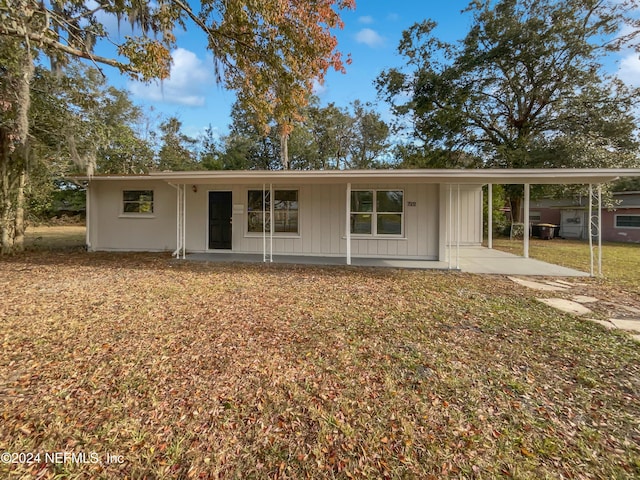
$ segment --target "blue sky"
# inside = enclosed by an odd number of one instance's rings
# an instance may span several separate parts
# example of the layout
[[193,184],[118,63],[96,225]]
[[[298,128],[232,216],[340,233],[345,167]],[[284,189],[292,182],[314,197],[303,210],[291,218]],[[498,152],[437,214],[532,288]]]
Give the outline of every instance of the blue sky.
[[[350,54],[352,62],[347,68],[347,74],[330,72],[316,92],[324,106],[331,101],[340,106],[346,106],[352,101],[372,102],[385,120],[389,120],[387,106],[377,101],[376,92],[373,82],[380,72],[388,68],[402,66],[402,58],[397,55],[397,47],[403,31],[415,23],[430,18],[438,23],[437,35],[442,39],[453,41],[463,38],[469,28],[471,19],[469,15],[460,13],[468,4],[469,0],[449,0],[437,2],[421,0],[404,0],[393,2],[378,0],[357,0],[357,9],[343,12],[344,29],[335,32],[339,42],[338,49],[345,54]],[[215,83],[213,63],[202,35],[193,25],[189,31],[178,33],[178,49],[173,52],[173,64],[171,77],[163,82],[149,85],[131,82],[117,72],[105,68],[111,84],[129,90],[135,103],[153,110],[151,115],[176,116],[183,124],[183,130],[187,135],[198,136],[209,124],[220,136],[228,131],[230,109],[235,97],[234,92],[228,91]],[[634,52],[624,52],[611,60],[610,69],[617,72],[626,81],[640,86],[640,61]],[[126,35],[126,27],[120,26],[120,35]]]

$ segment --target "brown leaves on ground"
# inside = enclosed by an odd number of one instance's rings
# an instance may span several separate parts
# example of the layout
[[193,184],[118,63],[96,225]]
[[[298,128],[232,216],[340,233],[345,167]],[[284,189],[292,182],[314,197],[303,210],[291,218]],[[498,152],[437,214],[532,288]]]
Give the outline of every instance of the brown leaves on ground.
[[2,478],[485,478],[632,478],[640,475],[640,348],[624,335],[559,313],[536,302],[532,293],[502,278],[418,271],[192,263],[172,260],[167,255],[58,253],[34,252],[0,261],[0,343],[0,452],[53,452],[96,453],[84,460],[0,463]]

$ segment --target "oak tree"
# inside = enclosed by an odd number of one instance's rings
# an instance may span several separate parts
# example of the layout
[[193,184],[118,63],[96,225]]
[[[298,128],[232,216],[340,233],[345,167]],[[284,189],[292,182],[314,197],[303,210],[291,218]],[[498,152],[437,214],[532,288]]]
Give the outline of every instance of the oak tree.
[[[638,98],[638,90],[629,87],[604,71],[603,62],[607,54],[633,44],[640,31],[638,18],[633,16],[639,5],[638,1],[569,0],[562,2],[551,0],[473,0],[466,9],[473,17],[470,30],[459,43],[446,43],[435,35],[436,23],[429,20],[416,24],[404,32],[398,51],[406,59],[406,67],[385,70],[376,81],[380,95],[391,103],[394,112],[411,126],[411,153],[415,155],[417,144],[422,151],[424,165],[463,167],[480,163],[485,166],[505,168],[627,166],[638,163],[637,133],[633,107]],[[517,204],[520,194],[514,188],[511,195]]]
[[[35,59],[41,54],[49,57],[54,68],[64,65],[71,58],[84,58],[94,63],[112,66],[124,73],[143,80],[167,78],[170,71],[171,51],[176,45],[176,30],[194,25],[204,32],[218,72],[218,79],[237,92],[239,99],[256,114],[259,127],[267,129],[267,118],[276,118],[283,138],[287,136],[300,108],[304,105],[315,81],[321,81],[329,69],[344,70],[344,63],[331,30],[343,26],[337,9],[355,7],[354,0],[289,0],[285,1],[201,0],[198,11],[182,0],[134,0],[89,2],[77,1],[0,0],[0,39],[2,43],[3,65],[0,106],[7,121],[2,124],[0,134],[0,250],[5,253],[13,249],[16,233],[22,230],[22,220],[16,210],[24,201],[20,188],[27,182],[28,118],[31,81],[33,77]],[[104,18],[115,18],[119,22],[130,21],[134,33],[120,42],[114,40],[103,22]],[[111,57],[95,54],[94,46],[103,39],[116,44],[118,55]]]

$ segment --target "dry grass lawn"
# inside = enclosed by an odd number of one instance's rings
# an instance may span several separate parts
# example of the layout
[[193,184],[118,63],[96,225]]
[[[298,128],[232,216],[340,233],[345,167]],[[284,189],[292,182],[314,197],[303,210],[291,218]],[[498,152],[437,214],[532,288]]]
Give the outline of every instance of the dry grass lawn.
[[[624,334],[558,313],[534,300],[535,294],[501,277],[386,269],[244,265],[179,262],[164,254],[88,254],[78,250],[36,250],[0,260],[0,452],[10,452],[0,463],[0,478],[281,478],[364,478],[594,478],[638,478],[640,474],[640,346]],[[638,306],[635,293],[597,281],[580,279],[586,286]]]

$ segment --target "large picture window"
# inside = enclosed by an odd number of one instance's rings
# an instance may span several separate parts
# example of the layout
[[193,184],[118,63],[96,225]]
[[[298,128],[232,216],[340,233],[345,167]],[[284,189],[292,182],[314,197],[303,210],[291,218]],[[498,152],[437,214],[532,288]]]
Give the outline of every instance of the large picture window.
[[640,228],[640,215],[616,215],[615,220],[615,224],[616,228]]
[[[274,190],[273,215],[274,233],[293,233],[297,234],[299,232],[298,203],[298,190]],[[248,205],[247,209],[248,233],[255,233],[270,232],[270,224],[271,196],[269,191],[255,190],[248,190]],[[263,223],[266,219],[266,224],[263,230]]]
[[357,235],[390,235],[401,236],[403,232],[403,222],[404,210],[403,191],[399,190],[353,190],[351,194],[351,233]]
[[154,211],[154,194],[153,190],[125,190],[123,193],[123,213],[128,214],[152,214]]

